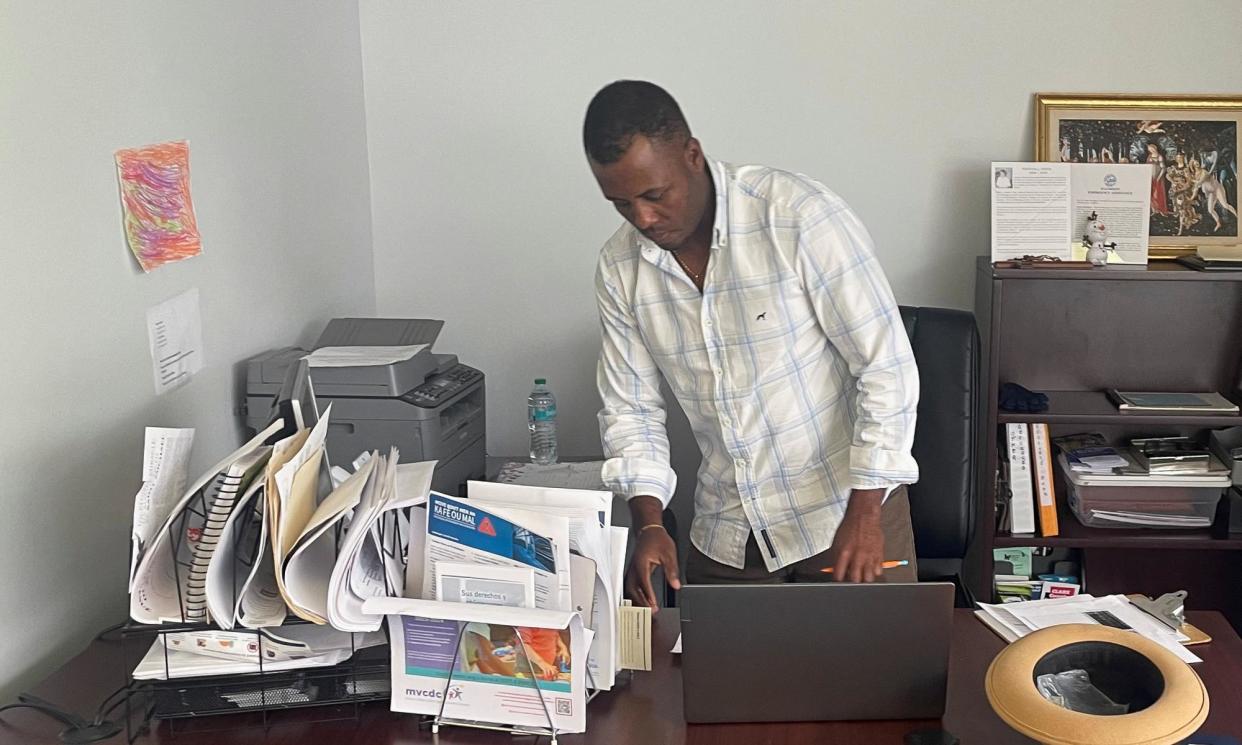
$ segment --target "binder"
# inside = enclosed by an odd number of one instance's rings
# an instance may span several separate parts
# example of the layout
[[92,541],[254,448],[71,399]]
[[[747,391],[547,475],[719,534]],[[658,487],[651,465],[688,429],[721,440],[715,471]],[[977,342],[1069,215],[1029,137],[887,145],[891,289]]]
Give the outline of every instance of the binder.
[[1034,478],[1035,501],[1038,506],[1039,524],[1042,537],[1058,536],[1059,530],[1052,467],[1052,448],[1048,425],[1044,423],[1031,423],[1030,433]]
[[1010,423],[1005,426],[1009,465],[1011,500],[1010,510],[1013,534],[1034,534],[1036,530],[1032,470],[1028,428],[1025,423]]

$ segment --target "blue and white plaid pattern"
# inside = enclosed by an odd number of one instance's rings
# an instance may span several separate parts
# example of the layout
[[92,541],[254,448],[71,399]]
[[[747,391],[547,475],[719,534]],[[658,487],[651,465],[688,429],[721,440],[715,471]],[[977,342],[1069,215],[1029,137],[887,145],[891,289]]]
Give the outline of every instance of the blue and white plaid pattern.
[[622,496],[652,495],[668,504],[677,482],[670,465],[661,382],[665,379],[686,413],[703,457],[697,480],[691,540],[709,558],[741,569],[749,536],[753,530],[770,571],[829,549],[852,489],[891,488],[917,480],[918,468],[911,454],[918,394],[918,377],[910,345],[888,282],[874,257],[870,235],[843,200],[813,179],[769,168],[710,163],[717,196],[714,238],[702,296],[669,253],[649,242],[627,223],[602,248],[596,279],[603,343],[597,381],[603,404],[599,417],[605,458],[604,484]]

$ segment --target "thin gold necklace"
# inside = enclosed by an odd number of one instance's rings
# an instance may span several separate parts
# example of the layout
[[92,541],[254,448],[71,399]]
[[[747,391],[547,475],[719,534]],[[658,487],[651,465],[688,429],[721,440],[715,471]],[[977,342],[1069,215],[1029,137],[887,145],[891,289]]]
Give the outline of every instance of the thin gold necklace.
[[703,275],[700,273],[693,272],[679,256],[676,251],[670,252],[675,260],[679,265],[690,277],[696,284],[702,281]]

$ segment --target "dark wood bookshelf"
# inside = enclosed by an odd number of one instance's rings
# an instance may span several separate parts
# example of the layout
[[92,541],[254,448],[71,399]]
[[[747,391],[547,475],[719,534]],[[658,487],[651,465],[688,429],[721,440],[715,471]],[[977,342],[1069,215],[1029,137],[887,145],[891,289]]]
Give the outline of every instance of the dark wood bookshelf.
[[1173,530],[1141,528],[1093,528],[1085,526],[1075,517],[1062,496],[1058,493],[1058,536],[1019,535],[995,534],[993,544],[995,548],[1037,546],[1073,548],[1098,548],[1164,550],[1242,550],[1242,535],[1231,536],[1215,527],[1189,530]]
[[[1127,267],[1115,266],[1086,269],[997,268],[992,270],[996,279],[1036,279],[1106,281],[1186,281],[1209,282],[1242,282],[1242,271],[1201,271],[1190,268],[1171,260],[1156,260],[1143,267]],[[987,257],[980,257],[987,263]]]
[[[1110,388],[1135,391],[1217,391],[1237,400],[1242,356],[1242,272],[1200,272],[1172,262],[1154,262],[1144,269],[996,269],[985,256],[976,263],[975,310],[983,346],[983,391],[978,479],[980,499],[972,588],[979,599],[991,598],[993,548],[1032,547],[1071,550],[1082,567],[1088,593],[1099,594],[1188,590],[1188,608],[1221,610],[1242,630],[1242,536],[1225,532],[1226,508],[1221,508],[1212,527],[1194,530],[1151,528],[1093,528],[1082,525],[1069,509],[1058,477],[1058,537],[1012,536],[996,530],[995,491],[1001,433],[1005,424],[1047,422],[1053,436],[1097,430],[1118,442],[1145,435],[1200,432],[1207,429],[1242,425],[1239,415],[1178,413],[1167,414],[1120,412],[1104,392]],[[1009,381],[1049,395],[1049,409],[1039,413],[1002,412],[998,407],[998,387]]]
[[1033,413],[998,411],[998,423],[1041,422],[1050,424],[1113,425],[1138,425],[1183,426],[1206,428],[1235,426],[1242,425],[1242,417],[1237,414],[1198,414],[1186,412],[1169,413],[1121,412],[1103,391],[1042,391],[1049,396],[1049,407],[1046,411]]

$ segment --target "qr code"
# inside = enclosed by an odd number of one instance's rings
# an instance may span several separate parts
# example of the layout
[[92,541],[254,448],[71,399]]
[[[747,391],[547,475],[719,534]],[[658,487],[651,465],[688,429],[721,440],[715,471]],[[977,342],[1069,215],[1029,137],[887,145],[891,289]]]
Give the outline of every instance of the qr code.
[[556,698],[556,714],[559,716],[572,716],[572,700],[565,698]]

